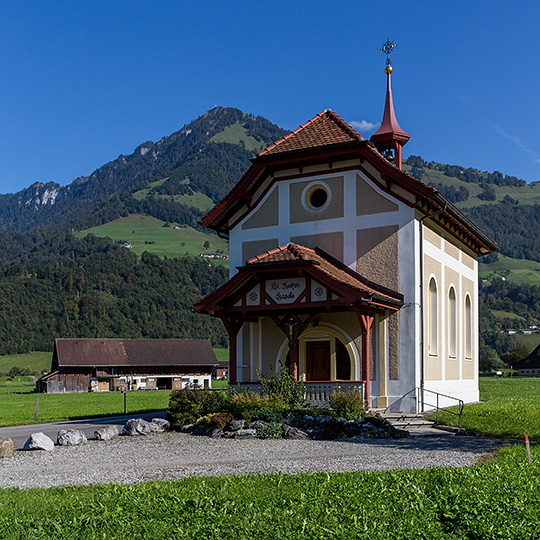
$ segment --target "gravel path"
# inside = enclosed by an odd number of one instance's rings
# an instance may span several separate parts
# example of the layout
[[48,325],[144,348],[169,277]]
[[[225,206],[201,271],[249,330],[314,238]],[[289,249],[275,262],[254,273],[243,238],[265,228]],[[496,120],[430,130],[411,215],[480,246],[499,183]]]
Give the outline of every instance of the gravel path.
[[121,437],[105,442],[90,440],[87,444],[76,447],[56,446],[53,451],[16,451],[12,458],[0,459],[0,488],[15,487],[22,488],[113,483],[128,484],[154,480],[171,480],[193,475],[206,476],[259,473],[338,472],[364,470],[386,470],[404,468],[424,468],[440,466],[458,467],[472,465],[480,458],[504,444],[500,441],[490,439],[448,436],[440,437],[419,437],[395,440],[387,439],[354,441],[257,440],[213,439],[172,432],[136,437]]

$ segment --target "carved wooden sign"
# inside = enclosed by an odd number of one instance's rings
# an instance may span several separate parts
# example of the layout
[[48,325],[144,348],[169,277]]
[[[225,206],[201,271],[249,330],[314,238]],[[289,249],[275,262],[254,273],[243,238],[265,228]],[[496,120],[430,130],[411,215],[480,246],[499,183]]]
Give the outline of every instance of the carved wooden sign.
[[266,293],[278,304],[290,304],[295,302],[304,291],[306,286],[305,278],[297,278],[295,279],[283,279],[267,280],[265,286]]

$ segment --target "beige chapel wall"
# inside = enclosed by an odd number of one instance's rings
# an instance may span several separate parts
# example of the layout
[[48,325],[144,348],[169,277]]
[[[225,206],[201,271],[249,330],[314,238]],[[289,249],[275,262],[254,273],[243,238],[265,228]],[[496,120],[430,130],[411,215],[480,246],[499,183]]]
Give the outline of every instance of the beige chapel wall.
[[[441,349],[442,344],[440,339],[441,333],[441,306],[443,306],[441,289],[443,285],[442,278],[442,267],[441,263],[424,254],[424,272],[423,295],[423,305],[427,308],[423,310],[424,316],[424,334],[423,338],[425,377],[426,380],[442,380],[442,361],[441,359],[443,355]],[[427,307],[429,304],[428,300],[429,290],[429,283],[432,276],[434,276],[437,284],[437,293],[438,319],[437,326],[439,337],[437,355],[429,355],[428,350],[429,314]]]
[[331,198],[329,204],[324,210],[313,212],[304,208],[302,197],[305,188],[310,184],[317,183],[317,180],[303,181],[294,182],[290,184],[290,223],[314,222],[329,219],[340,218],[344,216],[344,197],[343,176],[339,176],[331,178],[326,178],[320,181],[320,182],[328,185],[331,193]]
[[344,254],[344,237],[343,232],[339,231],[340,232],[324,233],[312,235],[295,236],[291,238],[291,242],[310,248],[315,248],[316,246],[342,262]]
[[[474,379],[475,375],[475,365],[478,361],[477,354],[478,332],[478,320],[473,315],[478,312],[478,306],[475,305],[474,283],[470,280],[464,277],[462,279],[462,288],[460,300],[461,301],[463,317],[462,318],[461,330],[463,338],[462,347],[462,379]],[[465,298],[468,293],[470,295],[473,318],[472,341],[473,347],[472,351],[473,355],[472,359],[465,359],[465,326],[466,322],[465,311]]]
[[399,282],[399,229],[397,225],[378,227],[369,229],[357,230],[357,256],[356,271],[363,276],[379,284],[396,291],[400,291]]
[[243,242],[242,245],[242,264],[245,264],[247,260],[262,254],[269,250],[273,249],[277,247],[279,242],[277,238],[273,238],[275,239],[270,239],[253,241]]
[[278,189],[276,185],[272,192],[264,203],[254,212],[251,215],[242,225],[242,229],[248,229],[259,228],[269,226],[276,226],[279,222],[279,208]]
[[276,361],[279,350],[285,339],[285,334],[281,329],[277,327],[275,322],[268,318],[264,318],[261,323],[262,325],[261,347],[262,353],[262,371],[263,377],[268,378],[275,372],[276,366]]
[[356,178],[356,213],[358,216],[363,215],[367,215],[398,211],[399,209],[397,204],[385,197],[381,195],[362,178],[357,173]]
[[[462,313],[460,299],[460,277],[459,273],[445,266],[445,277],[444,300],[443,304],[445,311],[445,379],[450,380],[455,380],[459,379],[459,360],[461,356],[461,344],[462,342],[459,321],[463,318],[459,315]],[[456,357],[450,357],[450,311],[449,292],[452,285],[456,293],[457,315],[457,338]]]

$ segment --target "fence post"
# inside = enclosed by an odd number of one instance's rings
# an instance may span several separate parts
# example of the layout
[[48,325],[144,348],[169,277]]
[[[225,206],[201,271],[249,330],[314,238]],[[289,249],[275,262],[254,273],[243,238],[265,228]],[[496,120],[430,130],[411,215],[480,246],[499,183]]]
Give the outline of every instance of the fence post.
[[127,414],[127,391],[124,391],[124,414]]

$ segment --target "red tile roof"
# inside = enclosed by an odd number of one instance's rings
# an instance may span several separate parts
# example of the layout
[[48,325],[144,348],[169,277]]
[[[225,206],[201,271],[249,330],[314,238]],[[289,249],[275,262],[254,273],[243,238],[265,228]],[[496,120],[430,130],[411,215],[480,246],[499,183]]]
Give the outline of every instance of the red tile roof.
[[257,157],[279,154],[284,152],[304,150],[312,148],[318,148],[327,146],[352,142],[363,141],[363,137],[360,135],[338,115],[332,110],[327,109],[314,117],[289,134],[274,143],[264,150],[258,153]]
[[205,339],[106,339],[99,338],[75,339],[59,339],[55,339],[55,350],[54,354],[58,361],[58,366],[162,366],[181,365],[187,366],[202,365],[217,365],[217,360],[209,341]]
[[316,264],[318,270],[336,281],[368,294],[375,294],[383,297],[387,299],[402,301],[403,297],[400,293],[393,291],[368,280],[328,254],[319,249],[311,249],[294,243],[290,243],[268,251],[247,261],[246,265],[266,264],[297,261],[310,261]]

